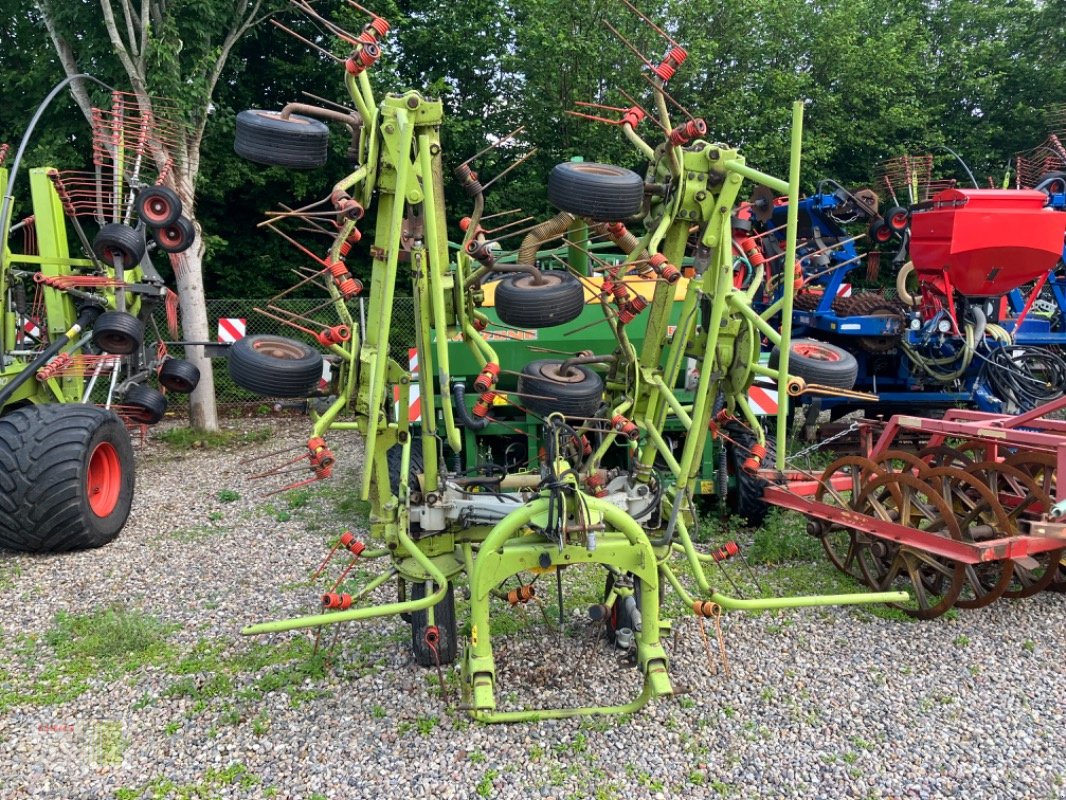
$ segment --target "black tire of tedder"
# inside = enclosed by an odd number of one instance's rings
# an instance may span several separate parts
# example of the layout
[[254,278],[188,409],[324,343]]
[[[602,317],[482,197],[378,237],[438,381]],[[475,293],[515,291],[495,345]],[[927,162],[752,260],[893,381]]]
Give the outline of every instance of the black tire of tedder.
[[127,269],[131,269],[140,263],[146,252],[146,242],[142,231],[121,223],[109,223],[102,226],[93,241],[92,245],[93,253],[102,261],[108,265],[113,267],[117,261],[117,257],[121,255],[123,267]]
[[[74,403],[25,406],[0,417],[0,547],[27,552],[58,552],[99,547],[115,539],[126,522],[134,493],[134,458],[129,433],[114,413],[94,406]],[[90,462],[103,454],[114,456],[110,460],[112,487],[118,489],[113,509],[99,516],[91,507]]]
[[580,315],[585,303],[584,289],[579,279],[570,273],[561,271],[546,271],[542,273],[545,283],[538,285],[533,283],[534,275],[527,273],[518,273],[506,276],[497,285],[495,295],[495,310],[501,321],[509,326],[537,329],[557,326],[571,322]]
[[117,311],[106,311],[97,318],[92,329],[92,343],[103,352],[119,355],[129,355],[138,350],[143,343],[145,327],[143,321],[127,312]]
[[[439,631],[440,638],[436,645],[437,653],[436,658],[425,639],[428,617],[426,610],[410,613],[412,651],[416,661],[421,666],[428,667],[435,666],[438,662],[443,666],[453,663],[457,654],[457,628],[455,610],[454,585],[450,582],[443,599],[434,608],[434,622]],[[411,582],[410,587],[410,599],[418,600],[426,597],[426,584],[421,582]]]
[[1056,171],[1043,174],[1037,181],[1036,186],[1049,194],[1056,194],[1066,192],[1066,172],[1062,171]]
[[164,228],[173,224],[180,218],[182,210],[182,202],[175,191],[165,186],[150,186],[141,190],[136,197],[135,206],[139,219],[151,228]]
[[[744,470],[743,463],[750,455],[750,448],[757,440],[753,433],[743,426],[729,425],[727,432],[731,440],[727,445],[727,454],[729,470],[734,478],[734,483],[726,497],[726,506],[730,514],[739,517],[748,525],[754,527],[761,526],[770,510],[770,505],[763,500],[763,490],[768,485],[766,480]],[[761,463],[766,467],[772,466],[776,458],[776,447],[768,431],[765,443],[766,454]]]
[[[797,339],[790,342],[789,371],[791,375],[798,377],[809,383],[815,383],[835,388],[849,390],[854,387],[858,371],[858,362],[852,354],[840,347],[814,339]],[[779,362],[779,348],[774,346],[769,359],[769,368],[776,368]]]
[[167,358],[160,367],[157,376],[159,384],[169,391],[181,394],[188,394],[195,390],[200,380],[200,371],[195,365],[188,361],[176,358]]
[[602,401],[604,387],[601,377],[586,366],[578,365],[571,368],[581,373],[570,380],[559,380],[558,369],[563,362],[559,360],[544,359],[530,362],[523,368],[518,380],[519,402],[533,413],[544,417],[556,412],[566,417],[585,418],[595,415]]
[[329,131],[325,124],[309,117],[294,114],[284,120],[278,112],[253,109],[240,112],[237,117],[234,150],[239,156],[258,164],[296,169],[313,169],[323,166],[327,161]]
[[195,225],[186,217],[179,217],[175,222],[169,225],[152,229],[152,236],[158,248],[162,251],[169,254],[179,254],[189,249],[195,241],[196,235]]
[[562,211],[597,221],[612,222],[628,219],[640,213],[643,207],[644,187],[643,180],[638,174],[622,167],[592,162],[563,162],[554,167],[548,177],[548,200]]
[[312,393],[317,386],[322,374],[322,357],[320,353],[305,343],[284,337],[272,335],[253,335],[241,338],[230,347],[228,355],[228,369],[230,377],[240,387],[257,394],[270,397],[305,397]]
[[161,421],[165,414],[167,406],[167,399],[161,392],[146,386],[134,385],[128,391],[122,401],[127,415],[135,424],[153,425]]

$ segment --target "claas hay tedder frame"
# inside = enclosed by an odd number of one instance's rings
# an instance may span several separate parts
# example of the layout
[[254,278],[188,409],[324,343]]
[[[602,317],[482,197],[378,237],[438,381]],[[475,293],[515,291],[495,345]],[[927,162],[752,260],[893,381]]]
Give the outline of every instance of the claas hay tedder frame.
[[[665,86],[686,58],[685,50],[635,10],[640,20],[667,39],[667,55],[647,65],[661,141],[649,142],[637,130],[646,113],[637,103],[623,112],[618,126],[649,164],[645,177],[613,166],[576,161],[558,166],[549,177],[548,194],[561,213],[546,223],[573,244],[597,237],[613,241],[623,258],[588,270],[504,263],[482,227],[486,185],[465,161],[453,171],[473,205],[460,250],[450,259],[443,195],[442,103],[413,90],[375,98],[369,76],[390,26],[375,14],[358,34],[345,30],[303,1],[292,4],[351,46],[343,77],[353,112],[292,105],[281,112],[247,111],[238,118],[236,151],[263,164],[314,167],[325,162],[325,127],[315,116],[342,121],[352,133],[357,165],[319,204],[275,214],[271,228],[292,216],[311,226],[326,218],[335,225],[325,254],[300,246],[318,265],[306,278],[329,291],[341,324],[313,333],[338,363],[334,397],[317,412],[306,455],[313,479],[329,476],[335,459],[325,439],[331,428],[360,431],[367,455],[358,494],[370,502],[370,540],[345,533],[334,549],[352,557],[343,575],[321,595],[322,613],[249,626],[244,633],[264,634],[399,614],[409,619],[416,659],[427,666],[460,660],[465,708],[482,721],[517,721],[586,714],[631,712],[672,690],[662,641],[661,596],[670,586],[694,614],[707,618],[727,610],[906,601],[906,592],[784,598],[737,598],[716,590],[706,569],[719,556],[694,544],[693,484],[707,438],[742,429],[749,435],[744,469],[780,474],[784,448],[767,464],[767,435],[743,398],[756,374],[799,388],[788,376],[791,286],[775,306],[757,314],[746,292],[733,287],[732,216],[747,182],[798,200],[802,104],[793,107],[789,180],[781,180],[752,168],[735,148],[705,140],[706,124],[693,116],[673,126]],[[590,610],[618,646],[630,646],[644,681],[638,697],[616,706],[498,709],[497,670],[493,655],[492,605],[530,601],[538,576],[590,565],[603,570],[605,599]],[[594,299],[612,333],[612,350],[532,360],[523,366],[503,363],[484,332],[490,320],[479,308],[494,279],[495,312],[508,331],[566,325]],[[233,377],[264,390],[295,395],[312,391],[319,377],[300,342],[252,336],[230,356]],[[518,416],[534,416],[532,458],[522,466],[471,475],[450,466],[468,433]],[[421,428],[409,424],[412,373],[390,356],[393,302],[400,270],[410,271],[416,310],[414,342],[421,375]],[[371,205],[377,205],[366,325],[357,325],[346,303],[362,289],[344,260],[360,236],[358,224]],[[450,346],[458,339],[480,367],[470,387],[452,378]],[[356,559],[384,559],[389,565],[356,591],[342,580]],[[470,612],[460,643],[455,610],[456,586],[468,593]],[[697,362],[689,402],[678,399],[687,359]],[[371,593],[392,580],[399,586],[396,602],[370,602]],[[759,364],[760,342],[765,339],[780,350],[776,367]],[[642,342],[632,341],[626,326],[641,314],[648,319]],[[683,429],[683,446],[671,447],[663,437],[668,422]],[[789,216],[786,259],[794,258],[795,216]],[[631,234],[623,223],[641,218],[646,233]],[[678,267],[690,250],[694,258],[684,277]],[[652,287],[647,297],[634,289],[638,281]]]

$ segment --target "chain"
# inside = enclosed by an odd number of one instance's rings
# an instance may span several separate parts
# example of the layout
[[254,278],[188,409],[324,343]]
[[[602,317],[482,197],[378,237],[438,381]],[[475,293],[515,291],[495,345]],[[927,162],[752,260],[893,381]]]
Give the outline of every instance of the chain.
[[786,463],[792,463],[824,447],[832,442],[850,434],[859,428],[859,422],[852,422],[849,427],[842,430],[836,434],[790,456],[785,459]]

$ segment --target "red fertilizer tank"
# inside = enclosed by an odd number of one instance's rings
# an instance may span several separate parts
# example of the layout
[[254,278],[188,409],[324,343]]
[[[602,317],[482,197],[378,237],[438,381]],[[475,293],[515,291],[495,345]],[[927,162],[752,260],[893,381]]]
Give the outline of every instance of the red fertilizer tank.
[[1033,190],[977,190],[952,188],[935,194],[929,206],[914,210],[911,217],[910,257],[921,280],[934,281],[943,277],[956,290],[966,296],[998,296],[1034,280],[1044,274],[1062,257],[1066,227],[1066,214],[1045,207],[1048,197],[1044,192]]

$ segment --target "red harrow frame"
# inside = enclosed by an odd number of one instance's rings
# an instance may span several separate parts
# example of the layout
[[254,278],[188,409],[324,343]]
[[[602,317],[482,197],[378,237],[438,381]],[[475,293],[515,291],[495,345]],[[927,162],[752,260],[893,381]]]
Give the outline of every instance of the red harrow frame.
[[[839,569],[877,590],[907,588],[914,600],[900,607],[909,614],[928,620],[954,607],[980,608],[1001,597],[1024,598],[1046,589],[1064,591],[1066,579],[1062,561],[1066,540],[1066,525],[1055,521],[1066,517],[1066,485],[1056,483],[1058,473],[1066,468],[1066,421],[1052,416],[1066,408],[1064,397],[1019,416],[1003,415],[953,408],[940,420],[898,414],[887,421],[863,420],[856,423],[865,455],[846,455],[830,464],[816,481],[794,473],[790,482],[766,487],[766,501],[807,515],[809,533],[820,538],[829,558]],[[916,451],[894,448],[900,434],[919,435],[928,434],[926,446]]]

